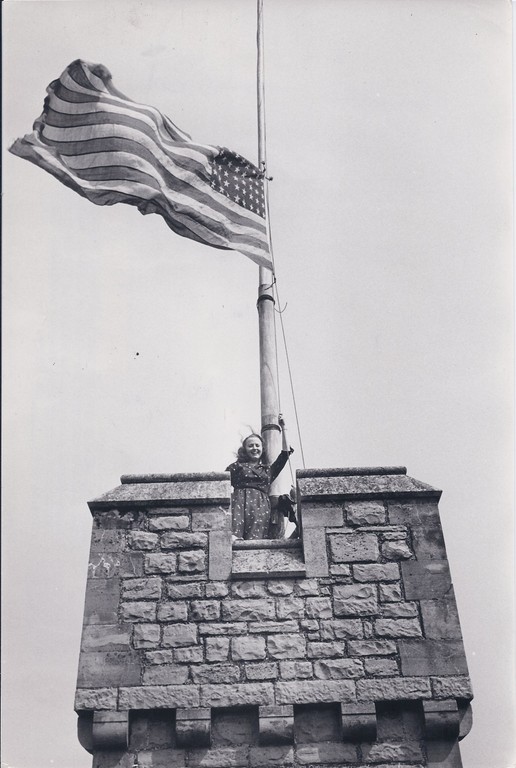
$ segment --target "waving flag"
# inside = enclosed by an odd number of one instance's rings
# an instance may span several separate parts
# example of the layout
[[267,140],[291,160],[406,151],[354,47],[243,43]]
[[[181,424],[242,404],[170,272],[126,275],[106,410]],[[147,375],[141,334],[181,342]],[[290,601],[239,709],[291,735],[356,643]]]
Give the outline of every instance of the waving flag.
[[260,265],[272,269],[266,228],[263,173],[244,158],[226,148],[195,143],[157,109],[131,101],[113,87],[110,73],[103,65],[77,60],[69,65],[60,77],[49,85],[42,115],[35,121],[32,133],[14,142],[9,151],[36,164],[97,205],[112,205],[119,202],[136,206],[142,214],[159,213],[172,230],[178,234],[214,247],[239,251]]

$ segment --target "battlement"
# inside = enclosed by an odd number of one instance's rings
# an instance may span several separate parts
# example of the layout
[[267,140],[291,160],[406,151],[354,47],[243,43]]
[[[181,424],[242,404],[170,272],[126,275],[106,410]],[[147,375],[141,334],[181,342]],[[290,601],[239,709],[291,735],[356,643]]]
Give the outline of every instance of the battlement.
[[300,540],[231,542],[229,474],[124,475],[120,486],[89,503],[93,529],[76,700],[81,744],[94,754],[94,768],[132,765],[171,768],[177,766],[257,766],[396,765],[456,768],[461,765],[457,741],[469,731],[471,689],[437,504],[441,492],[408,476],[404,467],[306,470],[297,473]]

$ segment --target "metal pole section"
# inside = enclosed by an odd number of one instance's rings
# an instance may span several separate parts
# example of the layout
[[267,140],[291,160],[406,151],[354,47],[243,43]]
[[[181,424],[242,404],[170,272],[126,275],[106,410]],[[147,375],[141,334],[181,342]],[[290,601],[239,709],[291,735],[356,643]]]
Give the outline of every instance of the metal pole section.
[[[272,288],[273,284],[273,272],[263,267],[259,267],[259,284],[257,305],[259,321],[260,369],[261,414],[261,429],[268,461],[274,461],[281,449],[281,432],[278,422],[279,399],[277,388],[277,374],[274,318],[275,304]],[[263,34],[263,0],[257,0],[257,99],[258,121],[258,159],[261,170],[266,167],[265,120],[264,99]],[[271,487],[271,496],[278,495],[277,480]]]

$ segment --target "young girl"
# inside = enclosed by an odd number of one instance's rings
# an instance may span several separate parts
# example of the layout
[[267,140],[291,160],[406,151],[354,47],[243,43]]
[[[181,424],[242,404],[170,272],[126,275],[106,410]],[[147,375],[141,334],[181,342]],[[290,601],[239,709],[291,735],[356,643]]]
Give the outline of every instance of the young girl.
[[231,505],[233,534],[238,539],[268,539],[271,514],[269,495],[270,486],[280,473],[293,450],[288,448],[284,418],[279,414],[278,421],[282,431],[282,451],[271,465],[266,462],[263,451],[263,442],[261,436],[253,433],[244,439],[237,453],[238,459],[225,470],[231,472],[231,482],[233,489]]

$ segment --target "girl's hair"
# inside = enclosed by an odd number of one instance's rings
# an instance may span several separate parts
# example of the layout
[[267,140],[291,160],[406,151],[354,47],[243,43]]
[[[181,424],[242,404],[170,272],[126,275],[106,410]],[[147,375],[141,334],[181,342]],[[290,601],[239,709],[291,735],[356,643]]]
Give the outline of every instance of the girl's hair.
[[[259,439],[262,445],[262,449],[264,450],[264,445],[262,437],[258,434],[253,432],[243,439],[241,445],[238,449],[237,454],[237,460],[241,462],[249,462],[249,457],[247,453],[245,445],[248,439],[252,437]],[[262,460],[264,460],[264,453],[262,453]]]

